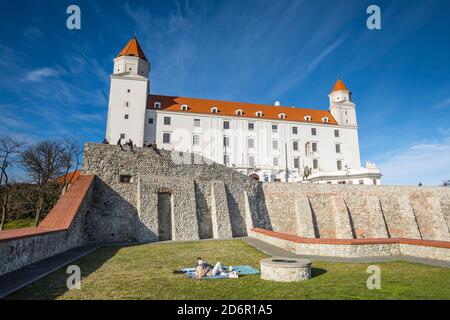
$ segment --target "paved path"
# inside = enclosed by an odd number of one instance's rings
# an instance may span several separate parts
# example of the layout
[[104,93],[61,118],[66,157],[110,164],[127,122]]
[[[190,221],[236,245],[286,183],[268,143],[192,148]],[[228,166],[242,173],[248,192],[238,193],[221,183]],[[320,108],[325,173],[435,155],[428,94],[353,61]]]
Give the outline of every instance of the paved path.
[[419,258],[407,256],[398,256],[376,257],[351,258],[322,256],[302,255],[296,254],[251,237],[243,239],[251,246],[268,255],[276,257],[281,257],[304,258],[312,260],[319,260],[333,262],[369,263],[397,261],[407,261],[409,262],[441,267],[450,268],[450,262],[440,260]]
[[92,252],[98,248],[98,244],[94,244],[72,249],[54,256],[40,261],[15,271],[13,271],[4,275],[0,276],[0,299],[1,299],[14,292],[40,279],[62,267]]

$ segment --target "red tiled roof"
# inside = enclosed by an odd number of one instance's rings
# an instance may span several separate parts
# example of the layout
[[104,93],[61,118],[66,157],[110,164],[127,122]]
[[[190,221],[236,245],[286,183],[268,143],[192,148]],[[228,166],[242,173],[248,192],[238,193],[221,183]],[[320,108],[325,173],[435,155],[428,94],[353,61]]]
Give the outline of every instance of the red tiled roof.
[[147,59],[136,37],[133,37],[121,51],[118,55],[117,57],[124,56],[134,56],[139,57],[147,61]]
[[[249,118],[257,118],[256,112],[261,111],[262,115],[261,119],[266,119],[282,121],[278,115],[285,113],[285,121],[302,122],[307,122],[304,116],[311,116],[311,123],[324,123],[321,118],[328,117],[328,124],[332,124],[337,125],[336,121],[329,111],[325,110],[321,110],[291,107],[266,105],[241,102],[233,102],[217,100],[172,96],[153,95],[149,95],[148,104],[147,109],[154,109],[154,102],[161,102],[161,110],[168,111],[189,113],[215,115],[211,111],[211,107],[217,107],[218,111],[217,116],[238,117],[235,112],[240,109],[244,113],[239,117]],[[181,105],[187,105],[187,111],[181,111]]]
[[344,83],[341,79],[338,79],[334,86],[332,90],[332,92],[337,91],[343,90],[345,91],[349,91]]
[[80,170],[76,170],[76,171],[69,172],[66,177],[62,176],[61,176],[56,179],[56,183],[60,185],[62,185],[66,182],[67,183],[72,183],[77,179],[78,179],[81,174],[81,172]]

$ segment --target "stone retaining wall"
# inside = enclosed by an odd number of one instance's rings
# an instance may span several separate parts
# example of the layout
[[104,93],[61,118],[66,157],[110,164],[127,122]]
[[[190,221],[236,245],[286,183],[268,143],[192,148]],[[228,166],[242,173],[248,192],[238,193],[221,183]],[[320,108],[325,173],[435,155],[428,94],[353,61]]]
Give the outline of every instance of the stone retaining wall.
[[412,238],[428,240],[439,240],[450,241],[449,227],[450,223],[450,188],[436,187],[375,186],[315,184],[268,183],[264,183],[263,188],[273,232],[274,231],[296,235],[320,238],[354,239],[383,238]]
[[255,228],[250,231],[250,235],[255,238],[289,251],[302,255],[355,258],[394,256],[402,255],[416,257],[448,261],[450,262],[450,242],[441,242],[421,240],[413,241],[409,239],[389,239],[345,240],[338,241],[333,239],[309,239]]

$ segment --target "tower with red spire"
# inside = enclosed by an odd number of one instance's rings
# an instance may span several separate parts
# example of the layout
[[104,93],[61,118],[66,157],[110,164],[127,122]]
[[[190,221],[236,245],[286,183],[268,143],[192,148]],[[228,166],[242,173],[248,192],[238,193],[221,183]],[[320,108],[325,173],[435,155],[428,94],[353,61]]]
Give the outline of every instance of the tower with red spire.
[[348,126],[357,127],[356,112],[356,105],[352,101],[352,97],[351,93],[342,80],[338,79],[335,84],[330,94],[329,93],[330,106],[329,108],[331,113],[336,120],[339,125],[343,125]]
[[114,68],[110,77],[111,79],[109,102],[106,137],[109,143],[116,144],[120,138],[122,143],[131,140],[137,146],[142,147],[144,142],[145,120],[145,115],[150,85],[149,78],[150,64],[136,37],[133,37],[120,52],[114,60]]

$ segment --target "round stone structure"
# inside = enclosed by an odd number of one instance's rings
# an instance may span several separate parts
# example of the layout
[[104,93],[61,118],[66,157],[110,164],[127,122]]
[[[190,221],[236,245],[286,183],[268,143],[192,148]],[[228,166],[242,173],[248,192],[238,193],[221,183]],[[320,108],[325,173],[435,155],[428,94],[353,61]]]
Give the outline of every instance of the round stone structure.
[[289,282],[302,281],[307,280],[311,278],[311,260],[293,258],[285,257],[273,257],[271,258],[265,258],[260,261],[261,269],[261,278],[265,280],[277,281],[282,282]]

